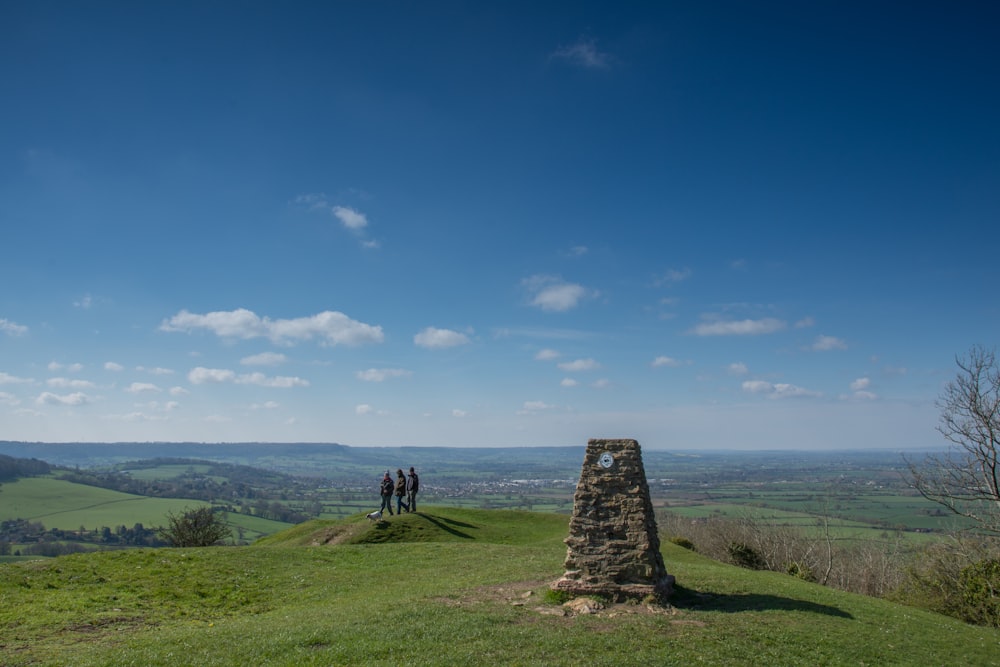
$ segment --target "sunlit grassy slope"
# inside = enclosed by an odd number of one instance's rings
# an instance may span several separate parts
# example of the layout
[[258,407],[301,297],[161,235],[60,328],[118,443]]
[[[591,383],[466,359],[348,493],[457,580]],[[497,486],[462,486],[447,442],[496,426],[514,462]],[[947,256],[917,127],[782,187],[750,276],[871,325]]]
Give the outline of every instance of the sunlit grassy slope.
[[419,513],[393,517],[383,524],[372,524],[359,515],[341,522],[311,522],[267,538],[252,547],[119,551],[0,566],[0,663],[12,665],[475,665],[985,665],[1000,664],[1000,633],[914,609],[817,586],[781,574],[743,570],[714,562],[673,545],[664,545],[665,562],[679,584],[670,608],[651,611],[643,605],[625,605],[592,615],[562,616],[543,598],[548,583],[562,574],[567,517],[549,514],[428,507]]

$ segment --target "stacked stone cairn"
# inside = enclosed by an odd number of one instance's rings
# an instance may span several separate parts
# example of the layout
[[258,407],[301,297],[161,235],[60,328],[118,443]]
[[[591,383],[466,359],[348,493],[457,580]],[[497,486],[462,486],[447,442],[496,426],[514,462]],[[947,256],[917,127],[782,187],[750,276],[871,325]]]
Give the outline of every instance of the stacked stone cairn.
[[652,599],[664,602],[673,590],[674,578],[667,573],[662,556],[655,517],[638,442],[630,439],[593,439],[588,442],[580,478],[575,492],[573,513],[569,526],[569,536],[564,540],[568,548],[564,576],[551,585],[552,589],[576,596],[595,595],[619,602],[629,599]]

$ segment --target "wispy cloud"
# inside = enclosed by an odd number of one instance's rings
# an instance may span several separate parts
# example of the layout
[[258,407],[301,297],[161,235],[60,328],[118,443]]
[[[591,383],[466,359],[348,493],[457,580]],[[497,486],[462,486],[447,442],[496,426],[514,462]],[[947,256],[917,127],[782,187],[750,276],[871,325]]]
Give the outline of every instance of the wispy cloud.
[[103,366],[105,370],[116,372],[120,372],[124,370],[124,366],[118,363],[109,361],[110,362],[105,362],[104,366]]
[[287,361],[287,357],[283,354],[271,352],[265,352],[259,354],[247,356],[241,359],[240,362],[243,365],[272,366],[279,365]]
[[345,228],[354,231],[360,231],[367,227],[368,223],[367,217],[362,213],[350,207],[334,206],[331,210],[332,214],[342,223]]
[[786,327],[786,323],[780,320],[772,318],[757,319],[748,319],[733,321],[720,321],[708,322],[697,325],[692,331],[695,335],[702,336],[760,335],[773,333],[782,330]]
[[5,372],[0,372],[0,385],[5,384],[29,384],[34,382],[34,380],[29,378],[24,378],[11,375]]
[[10,336],[18,336],[25,335],[28,331],[28,326],[21,325],[6,319],[0,318],[0,331]]
[[154,384],[150,383],[133,382],[129,386],[125,388],[125,391],[131,393],[137,393],[158,392],[162,391],[159,387]]
[[298,341],[310,340],[317,337],[323,345],[355,345],[367,343],[381,343],[384,338],[382,328],[353,320],[341,312],[325,311],[311,316],[292,319],[273,319],[259,316],[246,308],[230,311],[216,311],[201,315],[183,310],[160,325],[161,331],[189,333],[200,329],[209,331],[223,338],[253,339],[263,337],[277,344],[293,344]]
[[548,312],[565,312],[577,307],[581,300],[593,294],[584,287],[578,284],[564,281],[557,276],[535,275],[523,280],[522,285],[530,294],[530,304]]
[[670,269],[661,274],[654,277],[653,282],[654,286],[659,287],[667,286],[682,282],[691,277],[692,271],[687,267],[682,269]]
[[296,377],[278,376],[270,377],[258,372],[246,374],[237,374],[231,370],[197,367],[188,372],[188,379],[192,384],[231,383],[242,385],[253,385],[274,388],[287,388],[310,385],[309,381]]
[[742,390],[748,393],[764,395],[772,399],[776,399],[800,397],[818,397],[822,395],[820,392],[811,391],[792,384],[782,383],[777,383],[773,384],[769,382],[760,380],[752,380],[742,382]]
[[471,342],[467,335],[453,330],[436,328],[437,327],[428,327],[423,330],[414,336],[414,343],[418,346],[430,349],[440,349],[454,347],[467,344]]
[[600,51],[594,39],[582,37],[574,43],[560,47],[552,54],[551,58],[576,66],[588,69],[606,70],[611,67],[613,60],[610,54]]
[[328,213],[339,221],[343,227],[358,236],[362,247],[369,248],[380,248],[380,242],[367,238],[365,232],[369,224],[367,215],[355,208],[331,203],[326,195],[322,193],[300,194],[292,200],[293,207],[310,211],[317,211]]
[[819,335],[810,347],[812,350],[819,351],[842,350],[847,349],[847,345],[846,342],[839,338],[831,336]]
[[47,379],[46,384],[51,387],[65,389],[80,389],[93,388],[95,387],[94,383],[86,380],[82,380],[59,377]]
[[559,352],[553,349],[546,348],[539,351],[534,355],[534,360],[545,361],[551,361],[556,359],[561,356]]
[[386,368],[380,369],[373,368],[357,372],[356,377],[361,380],[371,382],[382,382],[387,379],[394,378],[409,377],[413,372],[404,369],[394,368]]
[[584,358],[558,364],[558,368],[567,372],[579,372],[595,370],[601,367],[597,361],[591,358]]
[[691,365],[692,361],[684,361],[668,356],[658,356],[652,361],[651,365],[653,368],[664,367],[676,368],[683,366]]
[[44,392],[37,397],[35,402],[40,405],[46,405],[81,406],[90,403],[89,397],[85,394],[81,392],[76,392],[66,395],[60,395],[49,392]]

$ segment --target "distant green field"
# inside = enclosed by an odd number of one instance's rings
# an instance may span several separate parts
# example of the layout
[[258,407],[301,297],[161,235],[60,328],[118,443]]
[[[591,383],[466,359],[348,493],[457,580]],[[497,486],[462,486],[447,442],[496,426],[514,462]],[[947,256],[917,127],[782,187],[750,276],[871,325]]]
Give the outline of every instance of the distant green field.
[[140,523],[148,527],[166,525],[166,514],[205,505],[203,501],[184,499],[166,499],[137,496],[46,477],[36,477],[0,485],[0,520],[23,519],[41,522],[47,529],[78,530],[81,525],[90,530],[102,527],[131,526]]

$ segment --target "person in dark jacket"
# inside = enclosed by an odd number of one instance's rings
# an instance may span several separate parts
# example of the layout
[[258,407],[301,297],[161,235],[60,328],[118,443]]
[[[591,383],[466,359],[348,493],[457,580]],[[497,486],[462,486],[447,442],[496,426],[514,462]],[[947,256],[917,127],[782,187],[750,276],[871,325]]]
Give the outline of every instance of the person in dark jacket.
[[413,467],[411,466],[407,477],[406,488],[409,509],[408,512],[416,512],[416,497],[419,487],[419,478]]
[[403,469],[397,469],[397,478],[395,486],[395,493],[397,500],[397,513],[402,515],[404,507],[408,513],[409,511],[409,505],[403,500],[406,495],[406,487],[407,481],[402,470]]
[[389,515],[393,515],[392,506],[392,500],[394,485],[392,480],[388,471],[386,471],[380,485],[380,492],[382,503],[380,511],[388,510]]

